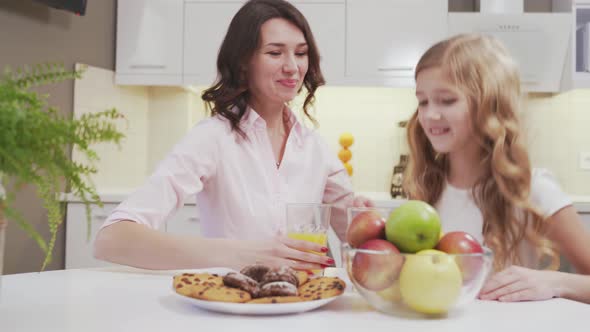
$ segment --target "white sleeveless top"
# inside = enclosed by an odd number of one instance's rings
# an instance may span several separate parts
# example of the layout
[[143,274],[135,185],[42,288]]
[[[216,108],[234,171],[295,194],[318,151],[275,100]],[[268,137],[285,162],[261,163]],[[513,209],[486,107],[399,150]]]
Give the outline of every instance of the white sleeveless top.
[[[454,187],[447,182],[440,199],[435,206],[440,216],[443,230],[443,232],[462,231],[467,232],[474,236],[477,240],[483,243],[483,218],[481,212],[475,203],[470,189],[461,189]],[[547,169],[533,169],[531,183],[531,203],[538,208],[545,219],[548,218],[561,209],[572,204],[571,199],[563,192],[554,176]],[[536,267],[534,256],[534,249],[529,246],[525,246],[521,251],[521,259],[524,265],[530,267]]]

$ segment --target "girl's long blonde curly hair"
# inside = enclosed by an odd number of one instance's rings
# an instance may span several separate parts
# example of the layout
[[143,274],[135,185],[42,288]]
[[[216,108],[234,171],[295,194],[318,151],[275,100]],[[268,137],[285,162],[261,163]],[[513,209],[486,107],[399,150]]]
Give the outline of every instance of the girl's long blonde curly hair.
[[[479,166],[483,171],[472,190],[473,197],[483,216],[483,235],[485,244],[493,250],[495,255],[494,268],[498,270],[513,264],[522,264],[518,246],[526,239],[536,247],[539,260],[543,255],[551,258],[553,268],[558,260],[556,252],[546,237],[546,224],[538,211],[530,204],[531,167],[527,151],[521,135],[518,116],[520,97],[520,81],[517,66],[503,45],[494,37],[471,34],[454,36],[435,44],[420,58],[415,71],[415,79],[423,69],[436,67],[442,69],[451,83],[458,87],[467,97],[474,137],[480,147],[481,162]],[[448,156],[435,152],[418,121],[417,110],[409,120],[407,133],[410,150],[410,159],[404,178],[404,188],[410,198],[422,200],[434,205],[441,198],[450,166]]]

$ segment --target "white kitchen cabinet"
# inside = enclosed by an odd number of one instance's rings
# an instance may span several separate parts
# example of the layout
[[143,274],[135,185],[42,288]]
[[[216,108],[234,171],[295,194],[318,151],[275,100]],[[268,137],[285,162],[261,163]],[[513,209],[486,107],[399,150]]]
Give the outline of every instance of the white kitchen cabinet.
[[433,44],[447,37],[447,22],[448,0],[347,0],[346,5],[346,76],[349,85],[357,85],[414,86],[413,77],[414,69],[421,55]]
[[[86,214],[84,204],[77,201],[67,202],[65,265],[65,269],[82,268],[87,268],[113,266],[114,264],[95,259],[93,255],[94,251],[94,241],[101,226],[106,219],[119,203],[104,203],[104,207],[93,206],[91,214],[90,239],[87,241],[87,229]],[[200,230],[197,207],[194,205],[187,204],[177,211],[177,212],[168,222],[163,230],[173,234],[190,235],[200,235]]]
[[335,1],[327,2],[319,0],[318,1],[304,0],[294,0],[293,3],[302,13],[306,18],[309,24],[319,50],[321,70],[328,85],[343,84],[345,71],[345,6],[344,1]]
[[575,20],[572,25],[574,38],[571,44],[572,49],[570,66],[569,67],[572,73],[572,88],[590,88],[590,2],[582,3],[577,1],[572,7]]
[[183,5],[183,0],[125,0],[118,1],[117,10],[116,74],[116,83],[127,85],[182,85]]
[[90,237],[88,240],[87,236],[88,226],[84,204],[79,202],[67,202],[66,230],[65,269],[112,266],[113,264],[95,259],[93,256],[93,246],[95,238],[101,226],[111,212],[118,204],[113,203],[105,203],[103,208],[93,205],[91,214]]
[[573,17],[571,24],[572,36],[572,40],[569,45],[569,49],[564,75],[564,90],[580,88],[590,88],[590,0],[552,0],[552,8],[553,12],[572,13]]
[[179,209],[175,215],[167,222],[166,227],[166,232],[179,235],[200,235],[199,214],[196,205],[185,205],[183,208]]
[[[187,0],[185,4],[184,17],[184,73],[183,84],[188,85],[210,85],[215,81],[217,73],[216,61],[221,44],[232,19],[244,2],[239,0],[218,2],[191,0]],[[345,4],[343,0],[320,1],[316,0],[293,0],[292,3],[304,14],[311,28],[319,48],[321,57],[321,67],[328,84],[335,82],[341,82],[344,75],[345,15]]]
[[183,49],[184,57],[184,71],[183,84],[188,85],[212,85],[216,78],[217,69],[216,62],[219,49],[226,33],[232,18],[242,5],[244,1],[228,1],[218,2],[186,1],[184,12],[184,45]]
[[504,45],[518,66],[521,85],[522,90],[528,92],[558,92],[564,88],[564,77],[563,72],[567,58],[567,53],[571,32],[572,16],[567,13],[489,14],[452,13],[447,16],[449,25],[448,32],[450,36],[465,33],[476,33],[494,36]]

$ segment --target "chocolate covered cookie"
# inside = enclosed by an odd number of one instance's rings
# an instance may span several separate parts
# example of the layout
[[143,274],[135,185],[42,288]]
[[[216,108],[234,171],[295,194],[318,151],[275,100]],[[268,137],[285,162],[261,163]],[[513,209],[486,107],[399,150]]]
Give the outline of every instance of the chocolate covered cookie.
[[268,266],[260,264],[256,264],[254,265],[250,265],[243,268],[240,272],[241,273],[257,281],[258,282],[262,281],[262,280],[264,276],[270,269]]
[[260,297],[283,296],[297,296],[298,292],[297,287],[291,283],[283,281],[277,281],[271,282],[266,284],[261,287],[258,296]]
[[259,286],[257,281],[241,273],[231,272],[223,276],[223,283],[225,286],[237,288],[245,291],[251,294],[252,297],[256,297],[259,291]]
[[296,274],[295,270],[291,269],[292,268],[285,266],[274,268],[270,269],[264,276],[260,284],[262,286],[268,283],[276,282],[281,281],[290,283],[297,287],[299,286],[299,281]]

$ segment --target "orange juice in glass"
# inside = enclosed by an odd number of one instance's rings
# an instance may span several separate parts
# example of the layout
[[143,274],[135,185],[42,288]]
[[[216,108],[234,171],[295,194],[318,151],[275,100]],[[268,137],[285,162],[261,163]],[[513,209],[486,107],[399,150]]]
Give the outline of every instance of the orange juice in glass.
[[[286,206],[286,216],[287,236],[294,239],[307,241],[319,244],[325,247],[327,246],[327,233],[330,223],[331,206],[326,204],[314,203],[288,203]],[[325,255],[327,253],[311,251],[319,255]],[[322,274],[321,270],[312,272],[317,275]]]

